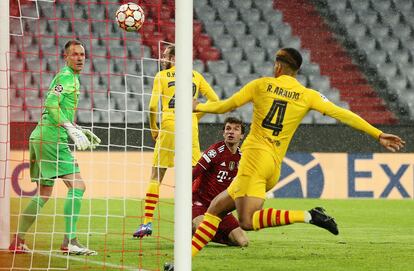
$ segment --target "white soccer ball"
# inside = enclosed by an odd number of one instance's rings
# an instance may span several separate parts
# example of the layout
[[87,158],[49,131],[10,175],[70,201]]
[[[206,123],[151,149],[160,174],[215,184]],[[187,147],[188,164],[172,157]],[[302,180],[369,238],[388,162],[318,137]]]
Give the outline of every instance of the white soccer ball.
[[129,2],[131,3],[124,4],[120,6],[116,12],[115,17],[118,24],[120,28],[124,30],[129,32],[138,31],[144,23],[145,17],[144,13],[142,9],[139,5]]

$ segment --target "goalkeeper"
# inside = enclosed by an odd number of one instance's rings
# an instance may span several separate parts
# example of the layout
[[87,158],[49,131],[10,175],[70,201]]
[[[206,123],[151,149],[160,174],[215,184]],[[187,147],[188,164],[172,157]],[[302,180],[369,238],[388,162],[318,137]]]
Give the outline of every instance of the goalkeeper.
[[45,101],[45,108],[38,124],[30,136],[29,142],[30,156],[30,174],[32,182],[36,182],[38,186],[38,193],[32,199],[20,216],[18,230],[9,247],[10,251],[17,253],[26,253],[31,251],[25,243],[25,235],[34,222],[38,213],[52,195],[53,187],[56,179],[60,177],[68,188],[68,192],[64,205],[65,236],[61,248],[63,252],[76,255],[96,255],[96,252],[81,245],[76,236],[76,228],[83,195],[85,191],[85,184],[81,177],[79,168],[69,148],[68,139],[70,137],[78,150],[93,149],[102,141],[90,131],[73,124],[80,94],[79,74],[84,67],[85,57],[85,51],[81,42],[77,40],[70,40],[65,44],[64,56],[66,64],[54,78],[51,83]]

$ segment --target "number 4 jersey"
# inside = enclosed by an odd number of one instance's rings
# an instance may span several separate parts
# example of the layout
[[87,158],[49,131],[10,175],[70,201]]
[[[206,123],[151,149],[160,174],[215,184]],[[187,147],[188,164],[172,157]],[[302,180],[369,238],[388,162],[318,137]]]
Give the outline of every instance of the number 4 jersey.
[[240,158],[242,157],[239,148],[233,155],[223,141],[211,145],[202,155],[193,171],[193,202],[197,202],[208,206],[215,196],[216,196],[227,188],[233,180],[237,173]]
[[294,133],[305,115],[311,110],[316,110],[323,114],[334,118],[352,127],[363,131],[375,138],[379,137],[381,131],[372,126],[360,117],[348,110],[340,107],[331,102],[322,94],[312,89],[307,88],[300,84],[294,77],[283,75],[276,78],[270,77],[265,77],[254,80],[245,85],[242,89],[226,100],[221,102],[216,102],[198,105],[197,110],[203,112],[213,112],[217,113],[226,112],[243,105],[249,102],[253,102],[253,116],[249,134],[243,144],[242,150],[249,149],[262,149],[271,153],[278,164],[281,164]]

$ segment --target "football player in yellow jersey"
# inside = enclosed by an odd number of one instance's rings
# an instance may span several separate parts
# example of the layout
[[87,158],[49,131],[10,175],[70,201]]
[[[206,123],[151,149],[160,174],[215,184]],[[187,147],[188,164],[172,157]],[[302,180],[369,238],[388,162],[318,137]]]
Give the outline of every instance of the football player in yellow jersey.
[[236,209],[238,213],[241,228],[245,230],[257,230],[268,227],[274,227],[298,222],[311,224],[324,228],[334,234],[338,235],[338,229],[334,219],[326,214],[324,209],[319,206],[308,211],[298,210],[281,210],[270,208],[262,209],[266,192],[275,186],[278,180],[283,159],[292,138],[303,117],[311,110],[315,110],[332,117],[354,128],[369,134],[383,146],[392,152],[397,151],[404,146],[405,142],[398,136],[384,133],[371,125],[357,115],[332,103],[317,91],[302,86],[295,78],[302,63],[302,58],[299,52],[292,48],[283,48],[277,52],[274,70],[274,77],[266,77],[253,80],[227,100],[203,104],[194,103],[195,111],[214,113],[226,113],[249,102],[253,102],[253,116],[250,132],[243,144],[242,149],[243,154],[241,158],[238,173],[231,185],[213,200],[204,217],[203,221],[196,230],[192,240],[192,253],[194,257],[214,236],[222,217],[228,213]]
[[[153,216],[159,196],[159,187],[165,175],[167,168],[174,166],[175,132],[175,68],[174,64],[175,60],[175,47],[171,45],[164,50],[161,62],[163,70],[157,73],[154,80],[152,94],[149,106],[150,114],[150,125],[152,137],[156,142],[155,146],[151,179],[146,192],[144,212],[144,222],[132,236],[140,238],[152,234],[152,226]],[[212,88],[202,75],[196,71],[193,71],[193,98],[197,99],[201,93],[209,102],[218,101],[219,98]],[[201,156],[198,135],[198,120],[202,114],[192,113],[192,161],[194,167]],[[160,98],[162,109],[161,126],[158,128],[157,121],[158,110]]]

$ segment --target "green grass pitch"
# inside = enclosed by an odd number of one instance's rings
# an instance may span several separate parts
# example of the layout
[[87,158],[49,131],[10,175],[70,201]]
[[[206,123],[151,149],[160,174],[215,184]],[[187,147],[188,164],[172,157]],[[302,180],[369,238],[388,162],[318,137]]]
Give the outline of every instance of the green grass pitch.
[[[250,240],[249,248],[226,247],[218,244],[211,243],[200,252],[193,260],[193,270],[207,271],[212,270],[302,270],[388,270],[414,270],[414,200],[350,200],[272,199],[266,201],[266,205],[282,209],[309,209],[316,206],[323,206],[336,220],[339,226],[340,235],[335,236],[324,230],[311,225],[299,224],[247,233]],[[43,210],[37,225],[35,241],[30,233],[27,237],[28,245],[42,251],[32,255],[14,255],[4,252],[0,252],[0,269],[15,266],[15,270],[23,270],[31,267],[44,268],[48,266],[63,269],[67,267],[72,270],[162,270],[163,263],[173,259],[173,206],[170,201],[165,201],[160,204],[160,215],[154,215],[162,218],[161,223],[155,222],[155,230],[153,236],[138,240],[130,237],[139,223],[142,207],[140,201],[104,200],[87,200],[83,202],[82,215],[93,214],[89,219],[81,216],[78,231],[87,232],[91,228],[92,234],[79,234],[80,240],[85,243],[89,238],[89,246],[100,251],[98,256],[86,257],[74,256],[68,259],[58,252],[63,234],[62,201],[50,201]],[[20,203],[19,199],[12,199],[12,212],[17,213]],[[12,217],[12,230],[16,227],[15,217]],[[46,216],[53,213],[55,208],[59,216]],[[123,217],[124,209],[127,216]],[[23,208],[27,202],[22,202]]]

